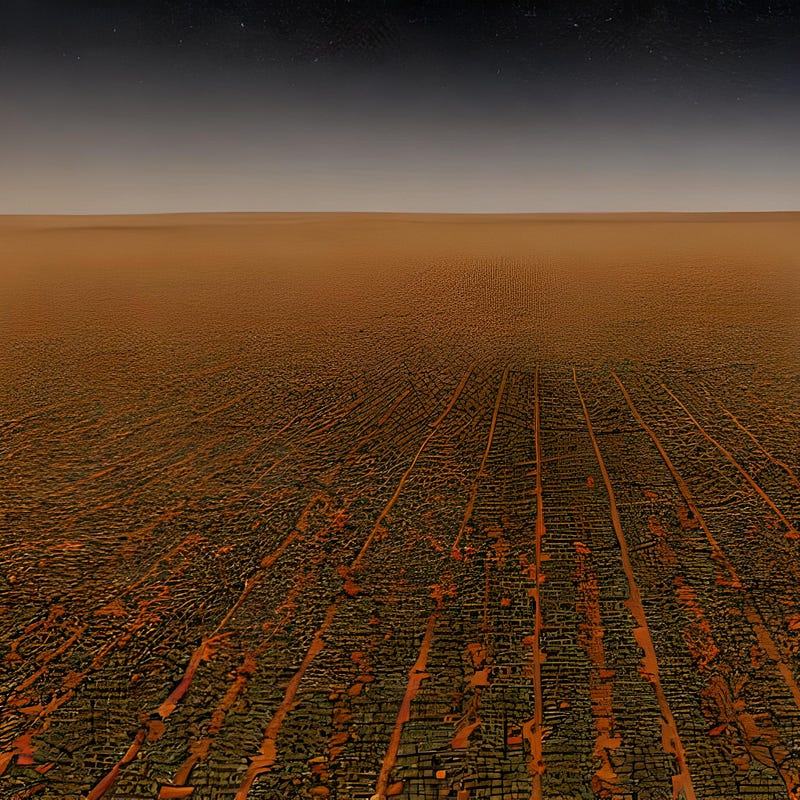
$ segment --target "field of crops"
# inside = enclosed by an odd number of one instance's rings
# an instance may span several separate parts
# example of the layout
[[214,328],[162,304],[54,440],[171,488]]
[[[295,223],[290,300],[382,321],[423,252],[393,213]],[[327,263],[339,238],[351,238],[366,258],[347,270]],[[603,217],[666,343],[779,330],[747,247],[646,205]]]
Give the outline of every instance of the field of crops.
[[0,798],[62,800],[292,800],[303,797],[339,800],[589,800],[771,800],[800,794],[800,214],[553,217],[375,215],[217,215],[111,218],[0,218]]

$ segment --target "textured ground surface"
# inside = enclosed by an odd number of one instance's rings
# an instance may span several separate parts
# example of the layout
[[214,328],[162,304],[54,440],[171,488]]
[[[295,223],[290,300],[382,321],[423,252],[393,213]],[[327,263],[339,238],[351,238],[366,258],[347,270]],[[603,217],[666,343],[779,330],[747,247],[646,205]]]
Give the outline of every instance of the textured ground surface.
[[579,798],[759,800],[800,796],[800,336],[800,215],[579,219],[220,215],[209,217],[0,220],[0,797],[141,799],[350,798],[573,800]]

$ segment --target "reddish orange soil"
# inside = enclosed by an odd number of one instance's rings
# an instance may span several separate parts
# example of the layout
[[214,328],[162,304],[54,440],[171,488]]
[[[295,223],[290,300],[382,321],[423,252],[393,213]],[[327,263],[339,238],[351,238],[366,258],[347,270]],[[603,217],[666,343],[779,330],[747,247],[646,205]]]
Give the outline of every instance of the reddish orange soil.
[[0,217],[0,797],[48,800],[342,798],[561,800],[567,798],[800,799],[800,454],[800,214],[560,215],[221,214],[124,217]]

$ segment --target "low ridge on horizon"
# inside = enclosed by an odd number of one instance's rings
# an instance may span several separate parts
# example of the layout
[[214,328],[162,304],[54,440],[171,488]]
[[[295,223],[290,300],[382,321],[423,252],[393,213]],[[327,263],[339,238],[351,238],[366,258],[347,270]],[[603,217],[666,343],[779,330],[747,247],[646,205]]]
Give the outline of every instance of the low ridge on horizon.
[[119,213],[111,212],[37,213],[0,213],[0,219],[12,218],[97,218],[184,217],[229,217],[312,216],[385,217],[438,217],[541,218],[545,219],[564,218],[653,218],[713,217],[790,216],[800,214],[800,208],[791,209],[710,210],[706,211],[691,210],[589,211],[414,211],[348,210],[258,210],[139,211]]

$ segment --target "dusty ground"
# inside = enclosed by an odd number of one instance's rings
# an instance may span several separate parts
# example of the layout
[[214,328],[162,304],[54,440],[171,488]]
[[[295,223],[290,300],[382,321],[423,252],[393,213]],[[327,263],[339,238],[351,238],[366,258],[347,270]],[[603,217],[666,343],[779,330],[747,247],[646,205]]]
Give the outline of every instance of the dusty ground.
[[800,795],[800,215],[496,216],[284,215],[0,218],[0,688],[0,796],[20,798],[296,798],[584,798],[762,800]]

